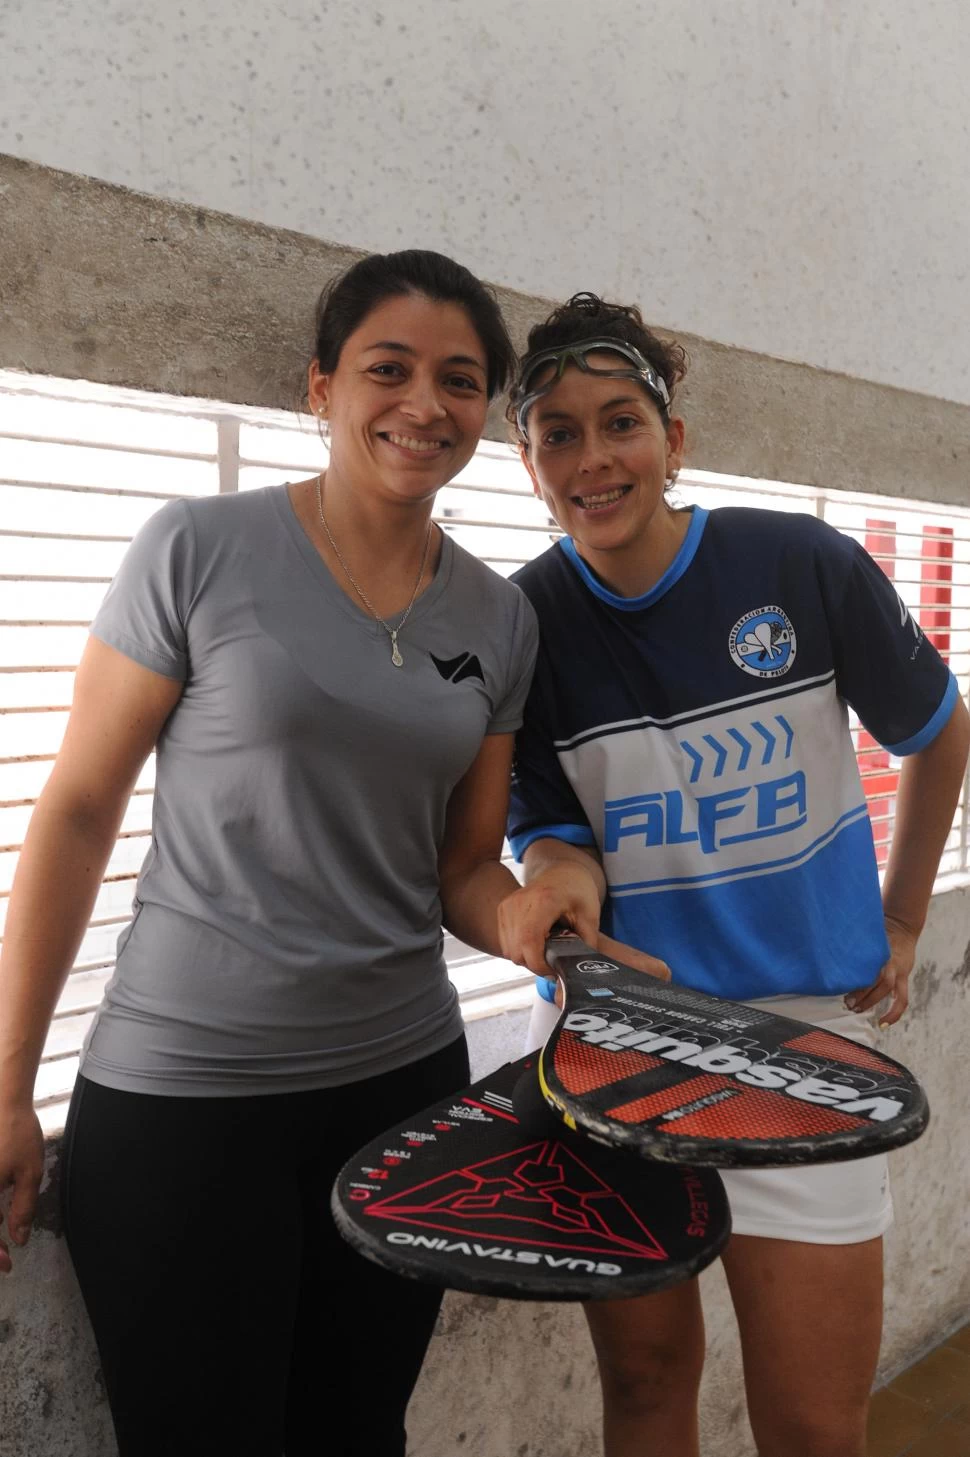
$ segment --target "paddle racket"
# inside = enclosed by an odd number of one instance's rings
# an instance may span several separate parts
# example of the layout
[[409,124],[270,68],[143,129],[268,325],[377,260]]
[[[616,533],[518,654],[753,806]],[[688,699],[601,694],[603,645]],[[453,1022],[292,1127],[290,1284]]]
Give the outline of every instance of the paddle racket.
[[929,1111],[924,1091],[904,1067],[881,1053],[814,1026],[653,979],[593,950],[573,933],[558,930],[547,942],[546,956],[564,987],[563,1013],[539,1057],[539,1082],[547,1102],[568,1125],[657,1161],[724,1167],[780,1166],[852,1159],[901,1146],[917,1138],[927,1126]]
[[716,1258],[728,1238],[730,1223],[724,1187],[714,1171],[654,1165],[571,1131],[549,1111],[538,1090],[535,1055],[510,1064],[375,1139],[348,1162],[334,1184],[331,1207],[339,1232],[363,1256],[396,1273],[464,1291],[527,1300],[566,1301],[614,1299],[658,1291],[691,1277]]

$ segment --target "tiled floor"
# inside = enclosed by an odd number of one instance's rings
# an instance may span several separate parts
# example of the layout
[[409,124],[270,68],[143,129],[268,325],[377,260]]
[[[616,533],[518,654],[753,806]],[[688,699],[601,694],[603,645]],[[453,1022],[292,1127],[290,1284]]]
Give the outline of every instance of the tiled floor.
[[970,1327],[969,1323],[873,1397],[869,1427],[868,1457],[970,1457]]

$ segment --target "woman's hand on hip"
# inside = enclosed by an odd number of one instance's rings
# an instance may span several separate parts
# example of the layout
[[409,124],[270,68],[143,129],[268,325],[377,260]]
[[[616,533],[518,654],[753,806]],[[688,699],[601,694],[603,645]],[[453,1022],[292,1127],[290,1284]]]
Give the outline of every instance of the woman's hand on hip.
[[885,916],[885,925],[890,947],[890,956],[881,969],[878,979],[869,987],[850,994],[845,998],[845,1004],[849,1010],[860,1013],[871,1011],[882,1001],[889,999],[889,1006],[879,1019],[880,1028],[895,1024],[907,1009],[909,998],[908,985],[915,961],[915,954],[918,934],[892,917]]

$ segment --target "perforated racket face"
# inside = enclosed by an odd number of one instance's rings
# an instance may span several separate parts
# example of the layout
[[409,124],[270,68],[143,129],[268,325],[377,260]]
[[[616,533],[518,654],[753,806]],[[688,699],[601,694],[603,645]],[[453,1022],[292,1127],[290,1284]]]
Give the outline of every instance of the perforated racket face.
[[720,1180],[714,1172],[654,1165],[567,1129],[547,1108],[538,1090],[534,1057],[513,1063],[387,1133],[359,1152],[342,1170],[333,1188],[332,1211],[341,1234],[360,1254],[402,1275],[462,1290],[520,1299],[553,1300],[614,1299],[662,1290],[696,1273],[717,1256],[729,1233],[728,1207]]
[[595,952],[576,937],[563,935],[547,943],[547,957],[565,984],[565,1009],[540,1058],[540,1084],[551,1107],[571,1125],[660,1161],[724,1167],[776,1166],[851,1159],[900,1146],[920,1136],[930,1116],[924,1091],[904,1067],[881,1053],[805,1023],[654,980]]

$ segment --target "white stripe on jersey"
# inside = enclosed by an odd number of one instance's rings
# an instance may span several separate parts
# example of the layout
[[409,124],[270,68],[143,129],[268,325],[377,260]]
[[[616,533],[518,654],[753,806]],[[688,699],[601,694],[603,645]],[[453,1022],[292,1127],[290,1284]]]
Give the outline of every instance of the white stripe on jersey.
[[713,704],[705,704],[702,710],[692,709],[666,718],[642,717],[600,724],[592,728],[584,730],[567,739],[553,741],[557,751],[566,750],[601,736],[646,727],[667,727],[695,718],[700,714],[706,717],[739,705],[754,706],[773,697],[790,696],[795,692],[834,681],[834,671],[779,687],[751,693]]
[[841,831],[867,814],[844,703],[837,695],[832,673],[804,691],[736,700],[702,716],[647,723],[608,738],[590,739],[558,755],[594,831],[612,896],[695,887],[781,871],[809,860]]

